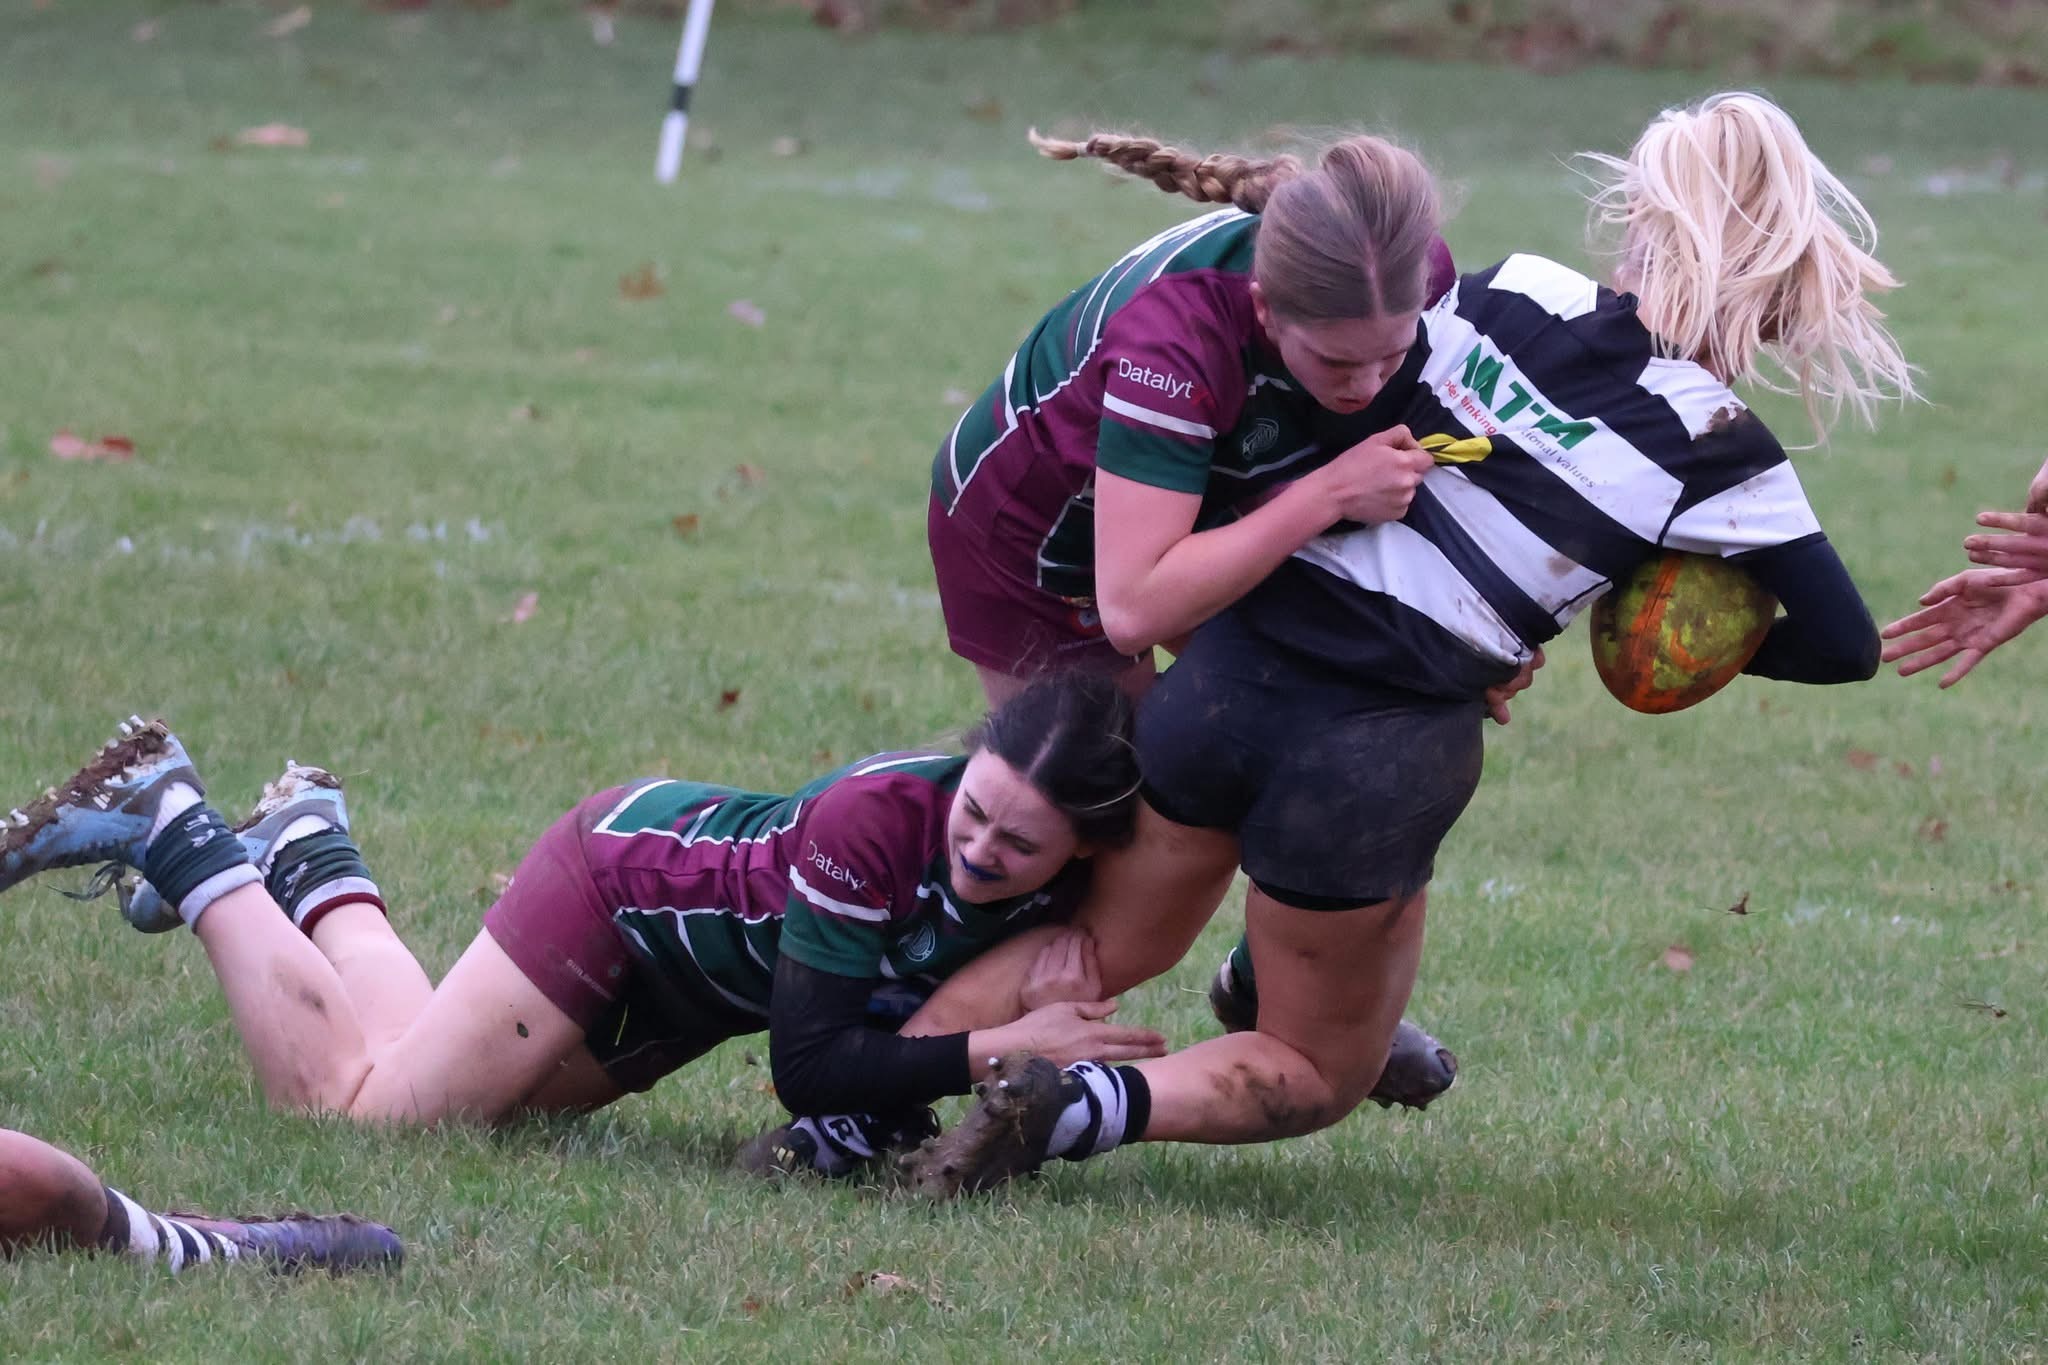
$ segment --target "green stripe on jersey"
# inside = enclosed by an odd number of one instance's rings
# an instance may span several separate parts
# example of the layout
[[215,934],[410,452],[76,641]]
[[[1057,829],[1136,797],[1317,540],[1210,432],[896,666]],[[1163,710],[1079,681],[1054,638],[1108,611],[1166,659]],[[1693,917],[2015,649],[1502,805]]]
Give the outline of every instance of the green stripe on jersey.
[[1034,410],[1072,380],[1099,342],[1108,319],[1146,285],[1163,275],[1208,269],[1250,273],[1259,219],[1235,209],[1226,209],[1175,225],[1138,246],[1109,268],[1072,292],[1041,319],[1016,351],[1004,372],[969,408],[939,451],[933,466],[933,492],[947,509],[998,441],[1015,428],[1018,411]]

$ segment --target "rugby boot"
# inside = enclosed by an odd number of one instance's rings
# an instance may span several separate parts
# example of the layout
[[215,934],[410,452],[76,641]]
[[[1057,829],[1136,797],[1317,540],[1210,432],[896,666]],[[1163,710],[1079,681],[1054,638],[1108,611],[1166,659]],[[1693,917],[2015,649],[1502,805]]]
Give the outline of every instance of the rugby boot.
[[937,1116],[928,1106],[885,1117],[843,1115],[826,1118],[798,1118],[766,1130],[744,1144],[734,1158],[737,1169],[763,1178],[810,1172],[833,1180],[861,1175],[877,1158],[903,1154],[941,1131]]
[[1063,1112],[1073,1100],[1065,1073],[1052,1060],[1019,1052],[999,1059],[986,1080],[975,1084],[976,1103],[952,1129],[923,1142],[900,1160],[914,1192],[935,1200],[985,1191],[1019,1176],[1037,1171],[1049,1158],[1053,1133]]
[[335,1274],[365,1268],[398,1269],[403,1262],[403,1242],[390,1228],[349,1214],[315,1215],[294,1212],[267,1219],[214,1218],[186,1213],[166,1215],[236,1247],[236,1259],[255,1261],[281,1271],[325,1270]]
[[161,722],[131,717],[86,767],[24,807],[12,810],[0,832],[0,893],[44,871],[100,863],[102,887],[122,866],[141,868],[163,796],[174,783],[183,782],[202,794],[204,789],[182,745]]
[[[1368,1098],[1383,1108],[1397,1104],[1422,1110],[1453,1086],[1457,1072],[1456,1055],[1430,1035],[1404,1018],[1397,1026],[1386,1065]],[[1228,1032],[1244,1032],[1256,1028],[1258,1003],[1255,982],[1237,970],[1238,949],[1233,948],[1222,961],[1207,993],[1212,1013]]]
[[[265,787],[261,797],[244,820],[234,828],[254,864],[268,879],[275,861],[278,843],[285,830],[302,816],[317,816],[346,834],[350,827],[340,779],[327,770],[288,760],[282,775]],[[145,933],[161,933],[183,925],[178,914],[145,879],[124,879],[118,887],[121,912],[133,928]]]

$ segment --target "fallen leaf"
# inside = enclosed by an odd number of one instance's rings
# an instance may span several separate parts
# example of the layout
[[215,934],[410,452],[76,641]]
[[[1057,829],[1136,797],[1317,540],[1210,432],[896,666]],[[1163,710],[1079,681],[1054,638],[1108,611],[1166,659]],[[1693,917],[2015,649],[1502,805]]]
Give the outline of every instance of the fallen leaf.
[[618,287],[620,296],[629,301],[643,301],[661,297],[666,291],[654,264],[644,263],[620,278]]
[[727,315],[751,327],[759,328],[765,324],[765,314],[761,308],[748,299],[738,299],[731,302],[726,309]]
[[270,123],[246,128],[234,136],[234,142],[237,146],[276,148],[303,148],[309,145],[309,134],[305,129],[281,123]]
[[701,520],[699,514],[691,513],[677,515],[672,520],[672,526],[678,535],[687,538],[695,535],[700,528]]
[[812,758],[813,765],[820,768],[830,768],[835,765],[836,760],[831,750],[820,748],[813,753]]
[[507,621],[515,625],[524,624],[532,618],[537,610],[539,598],[537,592],[529,591],[520,597]]
[[1911,764],[1904,761],[1895,761],[1894,770],[1897,775],[1904,778],[1911,778],[1917,776],[1917,769]]
[[743,485],[751,487],[758,486],[765,480],[765,471],[758,465],[743,462],[735,467],[734,471]]
[[301,5],[266,24],[263,31],[266,36],[273,38],[281,38],[306,27],[312,22],[313,12],[310,6]]
[[750,1293],[741,1300],[740,1307],[743,1314],[750,1316],[759,1314],[763,1306],[762,1301]]
[[977,121],[993,123],[999,121],[1003,116],[1003,107],[995,97],[989,97],[964,106],[964,112],[968,117]]
[[781,158],[798,157],[808,150],[807,145],[801,137],[785,135],[775,138],[770,147],[771,155]]
[[1929,816],[1921,822],[1917,831],[1920,838],[1932,843],[1944,842],[1948,829],[1948,821]]
[[1965,1008],[1981,1012],[1989,1015],[1995,1019],[2007,1018],[2008,1010],[1992,1002],[1972,999],[1966,999],[1961,1002]]
[[1695,960],[1693,952],[1685,946],[1674,944],[1667,948],[1662,955],[1661,964],[1667,969],[1675,973],[1684,973],[1692,970]]
[[1843,757],[1847,764],[1858,771],[1872,771],[1878,762],[1878,754],[1859,748],[1850,748]]
[[1938,486],[1944,490],[1952,489],[1956,484],[1958,477],[1957,468],[1953,465],[1945,466],[1937,477]]
[[514,407],[509,414],[513,420],[519,421],[534,422],[542,419],[542,413],[538,406],[532,403],[526,403]]
[[146,43],[152,41],[159,36],[162,30],[161,20],[145,20],[135,24],[130,33],[131,40],[136,43]]
[[125,462],[134,459],[135,449],[133,442],[124,436],[104,436],[94,440],[81,437],[67,429],[60,429],[50,440],[49,447],[51,454],[60,460],[75,461],[107,461]]
[[845,1296],[850,1298],[864,1291],[878,1296],[919,1295],[935,1306],[942,1304],[940,1296],[934,1291],[908,1278],[891,1272],[872,1270],[859,1273],[849,1278],[844,1289]]
[[1737,902],[1727,908],[1727,912],[1735,915],[1746,916],[1749,912],[1750,891],[1745,890],[1740,896]]
[[726,710],[736,705],[741,697],[741,689],[723,689],[720,694],[718,710]]

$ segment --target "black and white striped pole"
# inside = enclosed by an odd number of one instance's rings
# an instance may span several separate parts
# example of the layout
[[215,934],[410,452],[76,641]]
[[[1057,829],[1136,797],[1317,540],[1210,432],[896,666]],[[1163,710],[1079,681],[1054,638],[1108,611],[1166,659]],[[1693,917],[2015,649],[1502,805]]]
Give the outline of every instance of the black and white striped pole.
[[657,181],[662,184],[672,184],[678,176],[687,131],[689,98],[698,77],[714,0],[690,0],[673,75],[671,105],[662,125],[656,163]]

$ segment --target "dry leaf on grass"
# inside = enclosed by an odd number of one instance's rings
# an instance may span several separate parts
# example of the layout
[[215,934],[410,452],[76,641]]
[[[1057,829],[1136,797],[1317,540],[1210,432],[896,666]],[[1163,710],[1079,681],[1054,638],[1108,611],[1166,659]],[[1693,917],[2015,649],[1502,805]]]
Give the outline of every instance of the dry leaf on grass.
[[735,467],[734,471],[742,484],[749,487],[759,486],[765,479],[765,471],[758,465],[743,462]]
[[700,528],[701,520],[699,514],[687,513],[675,516],[672,520],[672,526],[677,535],[686,538],[694,536]]
[[1695,962],[1694,954],[1690,949],[1682,945],[1674,944],[1667,948],[1662,955],[1661,965],[1675,973],[1684,973],[1692,970]]
[[1859,771],[1872,771],[1878,762],[1878,755],[1868,750],[1852,747],[1844,754],[1844,761],[1852,768]]
[[665,292],[665,287],[653,263],[644,263],[619,278],[618,290],[621,297],[629,301],[644,301],[661,297]]
[[67,429],[62,429],[52,436],[49,446],[51,454],[61,461],[104,461],[125,462],[133,460],[135,453],[134,442],[125,436],[108,435],[93,439],[83,438]]
[[271,148],[306,148],[311,138],[305,129],[282,123],[269,123],[246,128],[235,135],[234,142],[237,146]]
[[733,688],[731,689],[723,689],[720,694],[718,705],[719,711],[727,710],[738,704],[742,694],[741,689]]
[[1744,916],[1749,913],[1750,892],[1746,890],[1741,893],[1738,901],[1727,907],[1727,913]]

